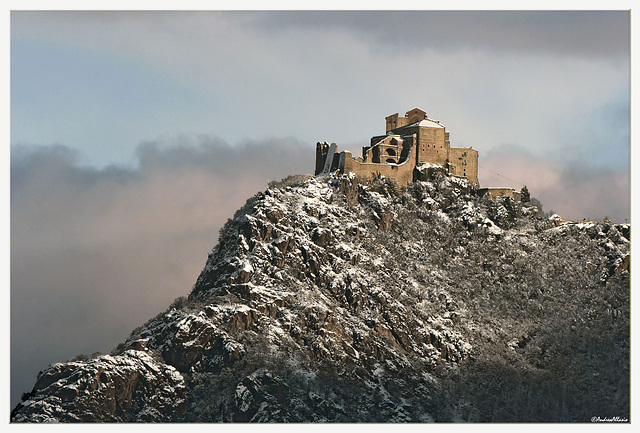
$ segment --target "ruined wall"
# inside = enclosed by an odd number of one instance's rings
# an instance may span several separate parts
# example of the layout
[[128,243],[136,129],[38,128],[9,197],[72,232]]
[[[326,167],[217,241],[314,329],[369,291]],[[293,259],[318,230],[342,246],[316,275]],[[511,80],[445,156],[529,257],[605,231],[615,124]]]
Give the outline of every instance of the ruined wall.
[[[316,152],[315,175],[325,172],[335,171],[338,166],[338,159],[337,146],[334,142],[330,144],[326,142],[318,142],[316,145]],[[328,164],[327,159],[331,158],[330,164]]]
[[320,174],[323,170],[327,154],[329,147],[328,143],[324,142],[317,142],[316,147],[315,174],[316,175]]
[[402,140],[395,137],[390,137],[382,143],[377,146],[378,150],[378,162],[383,163],[389,163],[396,164],[400,162],[400,155],[402,151]]
[[350,152],[345,151],[340,153],[340,163],[339,167],[342,173],[352,172],[358,177],[369,179],[378,173],[388,178],[396,179],[400,187],[404,187],[413,181],[413,171],[415,166],[413,158],[409,157],[407,161],[399,164],[380,164],[359,162],[353,159]]
[[366,162],[377,163],[400,163],[404,161],[408,158],[409,153],[414,141],[414,137],[410,136],[402,137],[398,135],[389,135],[387,136],[380,136],[380,140],[369,146],[363,148],[363,158]]

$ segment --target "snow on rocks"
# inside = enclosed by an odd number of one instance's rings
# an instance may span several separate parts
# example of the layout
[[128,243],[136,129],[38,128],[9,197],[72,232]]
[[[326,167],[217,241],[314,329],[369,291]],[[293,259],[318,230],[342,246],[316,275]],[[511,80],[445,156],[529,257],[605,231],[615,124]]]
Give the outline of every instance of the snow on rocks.
[[[185,409],[185,386],[183,377],[174,367],[158,362],[147,353],[142,351],[129,350],[118,356],[103,355],[85,362],[71,362],[54,364],[40,374],[29,399],[16,408],[14,421],[63,422],[101,421],[105,422],[124,421],[160,422],[170,420]],[[34,417],[24,418],[21,413],[35,413]],[[133,396],[141,396],[141,400],[136,400]]]
[[[379,178],[362,185],[351,175],[307,179],[294,185],[274,186],[252,197],[221,230],[219,244],[213,249],[189,297],[134,331],[114,356],[100,361],[105,365],[117,359],[120,364],[109,369],[108,377],[120,377],[126,369],[123,362],[144,362],[149,375],[157,376],[158,389],[167,389],[160,397],[152,385],[140,397],[166,402],[125,409],[127,420],[162,419],[167,407],[180,407],[180,383],[205,392],[190,408],[192,418],[230,421],[348,421],[379,416],[386,421],[432,420],[439,412],[411,408],[440,390],[439,379],[428,374],[441,366],[452,368],[475,354],[477,341],[498,338],[502,330],[482,328],[473,309],[493,299],[494,289],[513,290],[513,298],[525,303],[536,299],[548,275],[556,271],[544,254],[558,243],[580,254],[585,243],[593,240],[589,256],[581,259],[579,270],[593,280],[625,277],[629,264],[629,226],[566,222],[556,215],[545,221],[508,197],[492,199],[475,197],[467,183],[441,174],[442,167],[427,167],[431,174],[401,190],[391,180]],[[63,405],[66,399],[77,400],[75,387],[59,378],[37,390],[53,387],[49,397],[26,399],[36,417],[54,420],[81,418],[76,410]],[[325,382],[349,388],[340,397],[331,389],[322,391]],[[397,390],[421,389],[417,400]],[[73,368],[88,369],[91,362]],[[102,381],[95,389],[109,388]]]

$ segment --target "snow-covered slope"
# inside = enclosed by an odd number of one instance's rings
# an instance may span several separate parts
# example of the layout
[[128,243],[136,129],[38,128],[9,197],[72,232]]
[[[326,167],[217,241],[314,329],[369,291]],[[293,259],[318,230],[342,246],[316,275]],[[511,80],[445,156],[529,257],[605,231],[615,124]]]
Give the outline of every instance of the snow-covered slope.
[[12,421],[272,421],[281,422],[588,421],[595,413],[629,417],[629,225],[592,222],[571,223],[556,216],[547,219],[536,207],[506,198],[480,199],[466,183],[435,171],[401,192],[393,182],[377,178],[363,186],[350,176],[284,181],[249,199],[220,232],[220,237],[191,293],[139,328],[109,356],[54,365],[40,374],[35,387],[12,412]]

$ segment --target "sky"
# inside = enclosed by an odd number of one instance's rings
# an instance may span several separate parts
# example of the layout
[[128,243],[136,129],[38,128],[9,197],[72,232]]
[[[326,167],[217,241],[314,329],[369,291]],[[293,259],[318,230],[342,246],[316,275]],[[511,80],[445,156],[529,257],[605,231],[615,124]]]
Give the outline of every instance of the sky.
[[547,211],[555,211],[566,219],[630,220],[630,15],[628,11],[201,11],[181,12],[123,11],[13,11],[10,16],[10,64],[11,406],[34,385],[36,374],[51,363],[94,352],[108,353],[135,328],[166,309],[176,297],[187,296],[217,239],[219,229],[250,196],[287,175],[313,172],[316,141],[334,142],[357,155],[372,136],[384,133],[384,117],[419,107],[448,127],[452,146],[478,149],[480,186],[527,187]]

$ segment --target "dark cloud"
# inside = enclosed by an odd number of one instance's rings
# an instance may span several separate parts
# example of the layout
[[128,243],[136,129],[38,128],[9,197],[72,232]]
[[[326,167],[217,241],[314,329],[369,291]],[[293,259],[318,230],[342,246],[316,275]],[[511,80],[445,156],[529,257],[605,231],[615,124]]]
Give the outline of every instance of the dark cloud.
[[469,49],[490,51],[509,50],[567,55],[628,58],[630,43],[630,11],[413,11],[282,11],[254,13],[255,22],[270,32],[292,28],[324,28],[328,33],[341,28],[358,31],[393,49],[399,50],[429,48],[439,50]]
[[53,362],[63,361],[81,353],[108,352],[126,337],[129,332],[168,307],[175,298],[188,294],[217,239],[219,228],[252,194],[265,188],[268,180],[280,179],[289,174],[312,172],[314,146],[291,139],[248,142],[230,146],[215,138],[202,136],[195,138],[183,138],[173,143],[146,143],[138,148],[139,167],[135,169],[112,167],[101,169],[80,166],[78,153],[63,146],[52,146],[12,149],[11,174],[11,403],[16,405],[18,397],[34,385],[37,372]]

